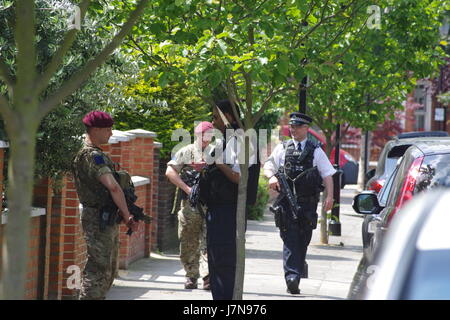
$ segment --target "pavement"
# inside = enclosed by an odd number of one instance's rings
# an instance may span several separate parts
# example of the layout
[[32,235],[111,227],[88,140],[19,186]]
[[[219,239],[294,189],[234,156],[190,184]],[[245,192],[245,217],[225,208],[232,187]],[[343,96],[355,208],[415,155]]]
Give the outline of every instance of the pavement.
[[[282,250],[283,244],[279,236],[279,232],[274,223],[272,215],[267,209],[263,221],[248,221],[248,226],[246,234],[246,255],[243,300],[341,300],[346,299],[354,275],[362,255],[361,225],[363,220],[361,216],[355,213],[351,207],[352,199],[356,191],[356,185],[349,185],[342,190],[340,216],[342,236],[329,236],[328,245],[321,244],[319,226],[314,232],[307,254],[306,260],[309,267],[309,278],[301,280],[300,286],[301,294],[293,295],[287,293],[283,273]],[[145,258],[132,263],[127,270],[121,270],[106,298],[110,300],[212,300],[210,291],[202,290],[202,283],[199,279],[199,289],[191,290],[184,289],[185,274],[177,252],[151,253],[150,258]]]

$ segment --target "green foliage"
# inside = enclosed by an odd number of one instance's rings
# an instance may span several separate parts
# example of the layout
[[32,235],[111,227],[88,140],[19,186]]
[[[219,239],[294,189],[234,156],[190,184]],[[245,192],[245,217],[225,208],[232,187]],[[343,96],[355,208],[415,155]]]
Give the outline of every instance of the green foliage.
[[110,107],[108,109],[113,115],[116,121],[115,128],[119,130],[127,130],[139,128],[157,133],[157,141],[162,143],[161,154],[161,158],[165,158],[170,157],[173,148],[179,141],[172,141],[172,132],[176,129],[183,128],[193,133],[194,121],[211,121],[211,116],[210,107],[199,98],[189,94],[186,88],[176,83],[167,85],[163,90],[155,81],[146,82],[141,80],[125,89],[122,94],[134,102],[132,105],[126,105]]
[[[109,58],[108,63],[103,67],[77,91],[51,112],[42,120],[37,134],[36,151],[35,176],[40,177],[46,176],[56,178],[61,174],[69,171],[72,159],[81,145],[81,139],[84,132],[84,127],[81,121],[84,114],[95,109],[106,109],[102,102],[109,102],[109,96],[105,90],[107,83],[118,82],[122,78],[124,73],[131,75],[136,71],[131,63],[127,63],[118,53]],[[73,73],[101,50],[107,37],[107,32],[103,31],[101,38],[96,31],[96,24],[106,17],[99,17],[96,21],[90,17],[86,17],[83,27],[79,33],[60,69],[52,78],[48,89],[42,94],[43,98],[51,94],[59,88],[61,84],[69,79]],[[49,63],[57,48],[62,41],[67,31],[66,15],[64,10],[48,10],[49,6],[48,1],[38,0],[36,4],[37,65],[38,71],[43,72],[45,66]],[[2,57],[9,66],[14,66],[16,52],[14,36],[14,8],[12,5],[6,9],[0,11],[0,22],[4,27],[0,29],[0,46]],[[0,139],[8,140],[4,128],[3,121],[0,123]],[[0,93],[6,93],[6,89],[0,82]],[[123,100],[116,99],[115,103],[122,103]],[[11,67],[11,73],[15,75],[15,70]]]
[[269,199],[269,195],[268,180],[262,175],[260,175],[259,180],[257,195],[256,201],[255,205],[249,206],[249,219],[252,220],[262,220]]
[[84,126],[81,121],[84,114],[88,112],[91,108],[83,104],[81,99],[76,95],[69,98],[62,106],[58,107],[44,118],[40,125],[39,131],[37,135],[35,174],[40,177],[49,177],[57,179],[61,174],[70,171],[73,158],[82,145],[82,135],[84,131]]
[[[433,76],[436,72],[444,54],[439,44],[439,31],[445,6],[439,1],[382,1],[378,3],[382,9],[381,30],[362,28],[358,34],[349,34],[333,46],[337,49],[347,47],[337,59],[323,54],[322,70],[329,70],[320,77],[310,78],[309,101],[308,108],[319,126],[327,136],[331,136],[338,123],[351,125],[366,130],[373,130],[378,123],[382,123],[388,113],[401,109],[407,93],[413,90],[417,79]],[[388,12],[383,11],[388,7]]]

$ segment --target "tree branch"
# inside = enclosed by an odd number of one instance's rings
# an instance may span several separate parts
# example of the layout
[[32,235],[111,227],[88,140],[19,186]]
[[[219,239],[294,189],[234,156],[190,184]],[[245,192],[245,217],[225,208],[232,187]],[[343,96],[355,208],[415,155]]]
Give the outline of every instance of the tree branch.
[[235,92],[231,77],[229,77],[228,77],[226,81],[227,93],[228,97],[232,104],[233,114],[240,128],[244,128],[244,127],[239,115],[238,108],[240,104],[240,101],[236,91]]
[[272,87],[268,96],[264,101],[260,108],[255,115],[254,120],[255,125],[260,119],[264,113],[268,105],[273,98],[274,97],[279,94],[286,91],[292,90],[296,90],[296,88],[292,87],[287,87],[274,91]]
[[342,9],[335,13],[331,15],[324,18],[325,12],[326,7],[329,1],[327,0],[323,8],[321,15],[320,21],[306,33],[303,37],[299,39],[294,47],[295,48],[296,48],[313,32],[320,26],[327,21],[330,20],[335,17],[344,12],[345,12],[346,9],[350,7],[354,4],[356,0],[352,0],[349,4],[343,7],[342,8]]
[[[37,93],[40,93],[46,89],[52,77],[55,73],[62,62],[64,57],[68,51],[71,47],[76,37],[78,30],[74,28],[66,33],[65,39],[53,56],[51,60],[47,66],[45,70],[39,77],[37,84]],[[88,7],[90,3],[90,0],[83,0],[79,7],[80,7],[80,20],[83,20]]]
[[5,60],[0,59],[0,78],[2,78],[5,83],[9,88],[10,89],[14,87],[15,83],[15,79],[11,76],[9,68],[4,61]]
[[139,51],[147,57],[155,66],[159,66],[159,65],[150,54],[141,47],[131,35],[128,35],[129,40],[130,39],[134,46],[133,46],[129,44],[128,45],[135,49]]
[[250,11],[251,11],[251,12],[247,14],[236,21],[238,22],[247,18],[253,14],[254,14],[269,0],[264,0],[253,10],[249,9],[251,8],[245,8]]
[[13,114],[13,111],[10,104],[5,96],[1,95],[0,96],[0,112],[3,116],[3,119],[11,119]]
[[[36,78],[36,68],[35,63],[36,59],[35,36],[35,18],[34,13],[35,9],[35,5],[34,1],[17,1],[16,14],[15,37],[17,52],[17,56],[16,63],[17,67],[16,76],[16,88],[14,94],[12,103],[15,104],[17,100],[29,99],[30,95],[33,91]],[[30,105],[26,103],[20,103],[14,107],[20,106],[28,108]]]
[[55,93],[39,105],[39,113],[43,118],[52,108],[58,104],[68,96],[78,89],[78,88],[108,57],[120,44],[128,33],[129,33],[134,25],[141,16],[146,6],[149,2],[149,0],[141,0],[134,11],[131,13],[129,18],[120,31],[102,51],[95,58],[91,60],[68,80],[67,80],[63,86],[58,89]]

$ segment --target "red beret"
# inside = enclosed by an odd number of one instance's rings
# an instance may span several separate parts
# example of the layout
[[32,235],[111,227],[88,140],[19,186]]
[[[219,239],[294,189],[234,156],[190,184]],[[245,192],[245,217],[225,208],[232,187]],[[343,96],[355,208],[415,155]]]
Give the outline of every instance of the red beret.
[[114,122],[112,118],[108,113],[101,111],[96,110],[96,111],[89,112],[89,113],[84,116],[83,121],[84,125],[88,127],[108,128],[113,126]]
[[205,121],[200,123],[195,127],[194,133],[198,134],[199,133],[203,133],[207,131],[208,130],[214,129],[212,123]]

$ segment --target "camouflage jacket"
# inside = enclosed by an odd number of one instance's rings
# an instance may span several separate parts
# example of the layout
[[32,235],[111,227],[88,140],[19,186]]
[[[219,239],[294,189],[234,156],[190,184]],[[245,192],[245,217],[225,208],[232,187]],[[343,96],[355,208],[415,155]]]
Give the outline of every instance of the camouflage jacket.
[[81,204],[85,207],[95,207],[99,208],[104,206],[110,201],[109,192],[98,179],[101,175],[114,172],[114,166],[112,160],[100,148],[86,143],[80,150],[75,157],[72,166],[76,189]]

